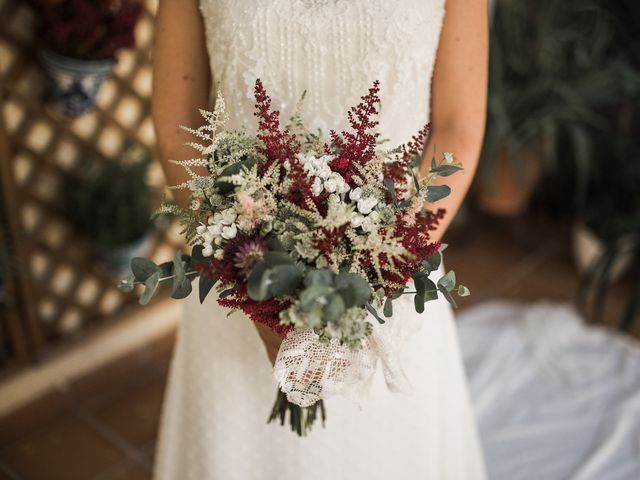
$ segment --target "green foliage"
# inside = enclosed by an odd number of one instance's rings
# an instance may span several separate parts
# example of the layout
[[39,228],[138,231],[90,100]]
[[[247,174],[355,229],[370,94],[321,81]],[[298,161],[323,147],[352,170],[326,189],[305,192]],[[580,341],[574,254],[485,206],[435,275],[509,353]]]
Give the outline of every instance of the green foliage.
[[68,216],[82,233],[88,237],[97,247],[104,249],[112,249],[133,243],[143,237],[150,227],[151,203],[151,192],[146,180],[147,172],[150,160],[147,152],[131,148],[120,162],[104,160],[89,160],[88,169],[81,177],[70,181],[66,187],[64,196]]
[[[601,320],[605,309],[607,296],[612,285],[610,280],[613,268],[619,258],[630,255],[637,255],[640,250],[640,146],[637,138],[623,134],[621,128],[612,151],[602,153],[601,161],[596,164],[588,185],[586,198],[578,212],[578,218],[602,241],[604,248],[602,254],[598,257],[583,276],[578,294],[578,304],[585,311],[588,297],[593,297],[591,312],[594,320]],[[621,329],[629,329],[633,324],[634,320],[640,313],[640,281],[635,290],[629,297],[627,307],[620,322]],[[636,115],[633,131],[640,130],[640,113],[635,111]]]
[[293,295],[303,279],[303,273],[301,268],[295,264],[293,258],[283,252],[267,252],[263,260],[255,265],[248,276],[247,283],[247,292],[250,298],[257,301],[263,301],[278,296],[289,295]]
[[201,253],[202,247],[197,246],[192,249],[193,256],[185,255],[178,251],[173,261],[156,264],[147,258],[139,257],[132,259],[131,264],[132,274],[122,279],[117,288],[126,293],[130,293],[136,285],[143,285],[144,289],[139,301],[140,305],[146,305],[157,292],[159,287],[164,286],[171,287],[171,298],[178,299],[187,297],[193,291],[191,282],[194,278],[199,277],[199,295],[201,303],[218,280],[204,276],[200,276],[199,271],[192,269],[192,263],[202,261]]
[[521,179],[526,169],[521,163],[523,149],[540,153],[549,170],[554,171],[559,168],[560,157],[559,150],[563,144],[569,145],[567,155],[571,162],[570,170],[575,178],[577,199],[583,197],[594,154],[594,132],[611,132],[613,127],[610,117],[604,113],[607,109],[618,106],[634,97],[640,89],[640,74],[632,64],[626,51],[620,49],[617,37],[617,21],[594,0],[558,1],[498,0],[490,40],[490,80],[487,129],[481,171],[486,182],[495,177],[495,167],[499,150],[505,147],[514,170]]

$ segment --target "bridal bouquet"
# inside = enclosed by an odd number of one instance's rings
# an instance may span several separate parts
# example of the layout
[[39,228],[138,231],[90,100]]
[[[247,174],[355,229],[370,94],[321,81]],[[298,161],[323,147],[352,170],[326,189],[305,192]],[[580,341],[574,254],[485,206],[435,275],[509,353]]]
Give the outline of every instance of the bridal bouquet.
[[[224,99],[219,94],[213,112],[202,111],[206,124],[196,129],[186,129],[199,140],[190,144],[200,154],[199,158],[174,162],[190,173],[190,180],[173,188],[189,188],[192,200],[188,209],[164,203],[157,212],[176,214],[184,226],[183,234],[192,247],[191,256],[178,252],[173,261],[157,265],[144,257],[132,260],[132,275],[120,281],[120,289],[131,292],[137,283],[145,286],[139,302],[146,304],[160,286],[170,286],[172,298],[184,298],[192,292],[192,280],[197,276],[200,302],[216,287],[219,305],[244,312],[251,320],[265,325],[285,337],[273,370],[280,387],[270,419],[284,423],[288,411],[292,429],[302,436],[318,416],[325,420],[324,398],[336,393],[353,394],[372,374],[379,358],[387,368],[385,377],[399,389],[403,376],[393,361],[393,349],[383,324],[393,318],[394,302],[404,295],[412,295],[416,312],[423,313],[425,303],[442,295],[455,306],[453,295],[468,295],[467,287],[457,286],[454,272],[448,272],[435,283],[428,276],[439,268],[444,245],[430,240],[429,235],[445,212],[425,207],[450,193],[448,186],[433,184],[436,177],[446,177],[461,169],[448,152],[439,163],[433,158],[428,174],[419,179],[417,173],[429,127],[425,126],[407,145],[391,149],[381,149],[376,118],[379,88],[378,81],[348,114],[351,131],[331,132],[327,139],[306,129],[297,112],[285,129],[280,126],[279,113],[271,109],[271,101],[259,79],[255,85],[257,135],[225,129],[227,114]],[[206,167],[207,175],[198,175],[193,167]]]

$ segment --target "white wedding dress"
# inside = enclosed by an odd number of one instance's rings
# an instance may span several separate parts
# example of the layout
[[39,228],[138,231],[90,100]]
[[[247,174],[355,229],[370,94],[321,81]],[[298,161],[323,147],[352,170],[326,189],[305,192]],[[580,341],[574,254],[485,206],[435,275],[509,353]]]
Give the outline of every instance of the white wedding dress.
[[[167,388],[155,467],[156,480],[377,480],[475,480],[487,477],[466,382],[452,312],[444,299],[428,303],[417,330],[403,347],[401,361],[412,390],[408,393],[390,393],[379,367],[371,381],[369,398],[359,406],[338,395],[326,400],[328,420],[325,429],[318,423],[308,437],[299,438],[286,426],[265,423],[276,394],[276,384],[263,345],[248,318],[218,306],[213,292],[202,306],[194,292],[185,302],[185,313],[180,327]],[[360,100],[375,79],[381,80],[381,132],[395,145],[407,141],[428,119],[431,77],[444,13],[444,0],[201,0],[212,72],[227,101],[232,127],[253,126],[253,84],[259,76],[286,120],[303,91],[308,91],[302,111],[306,125],[326,131],[332,128],[346,128],[346,110]],[[416,318],[410,296],[404,296],[394,309],[398,322]]]

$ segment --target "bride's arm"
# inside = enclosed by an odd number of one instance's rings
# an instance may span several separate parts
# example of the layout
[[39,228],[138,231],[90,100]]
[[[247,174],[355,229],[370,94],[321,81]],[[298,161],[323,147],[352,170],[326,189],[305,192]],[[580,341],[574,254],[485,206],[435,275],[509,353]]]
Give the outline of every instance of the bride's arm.
[[432,105],[431,114],[432,130],[421,169],[424,174],[430,166],[434,145],[437,149],[436,158],[440,161],[443,151],[450,151],[454,153],[456,160],[464,164],[464,170],[436,182],[448,184],[453,191],[450,196],[438,202],[433,206],[447,209],[447,215],[432,237],[437,240],[441,238],[459,208],[470,185],[477,167],[485,127],[488,67],[488,8],[486,0],[446,0],[446,11],[437,54],[432,85]]
[[[197,109],[208,108],[211,80],[209,62],[206,48],[204,27],[197,0],[160,0],[156,18],[155,41],[153,51],[153,78],[152,115],[156,133],[159,154],[168,184],[173,185],[181,183],[187,179],[183,169],[168,162],[169,159],[181,160],[194,157],[197,152],[182,145],[187,141],[194,140],[189,134],[180,129],[179,124],[197,128],[203,121]],[[175,198],[182,206],[186,206],[189,191],[174,191]]]

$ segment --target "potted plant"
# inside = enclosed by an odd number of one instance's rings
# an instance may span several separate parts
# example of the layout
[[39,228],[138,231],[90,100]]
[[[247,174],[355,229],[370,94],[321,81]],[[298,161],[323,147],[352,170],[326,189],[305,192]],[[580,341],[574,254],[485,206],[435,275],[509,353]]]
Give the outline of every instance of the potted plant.
[[83,235],[90,239],[98,254],[112,273],[119,276],[128,271],[131,258],[143,255],[150,244],[151,190],[147,183],[147,173],[150,160],[148,152],[140,148],[131,148],[126,153],[122,162],[103,160],[99,162],[94,161],[81,177],[71,181],[67,187],[66,202],[69,217]]
[[135,46],[134,29],[143,9],[140,0],[32,0],[40,15],[40,36],[42,44],[39,54],[42,63],[52,80],[54,106],[67,116],[76,117],[92,109],[100,86],[111,73],[115,64],[115,57],[118,50]]
[[[573,235],[573,251],[576,262],[582,273],[582,280],[578,298],[579,305],[585,309],[589,297],[593,298],[593,314],[598,320],[602,315],[608,290],[629,266],[640,249],[640,147],[637,136],[638,128],[635,135],[627,134],[621,131],[614,140],[602,145],[611,145],[612,149],[599,155],[600,161],[594,166],[587,190],[586,200],[578,212],[578,222]],[[638,285],[629,302],[625,317],[621,323],[622,328],[629,327],[633,318],[640,310],[640,285]]]
[[558,167],[559,147],[569,145],[566,154],[571,161],[577,199],[584,197],[593,148],[593,131],[611,131],[611,122],[601,111],[611,106],[617,106],[640,88],[640,76],[616,51],[614,40],[615,22],[608,13],[591,0],[560,2],[553,0],[497,0],[490,43],[490,80],[487,128],[476,194],[477,203],[483,210],[502,215],[514,215],[523,211],[543,170],[554,172]]

